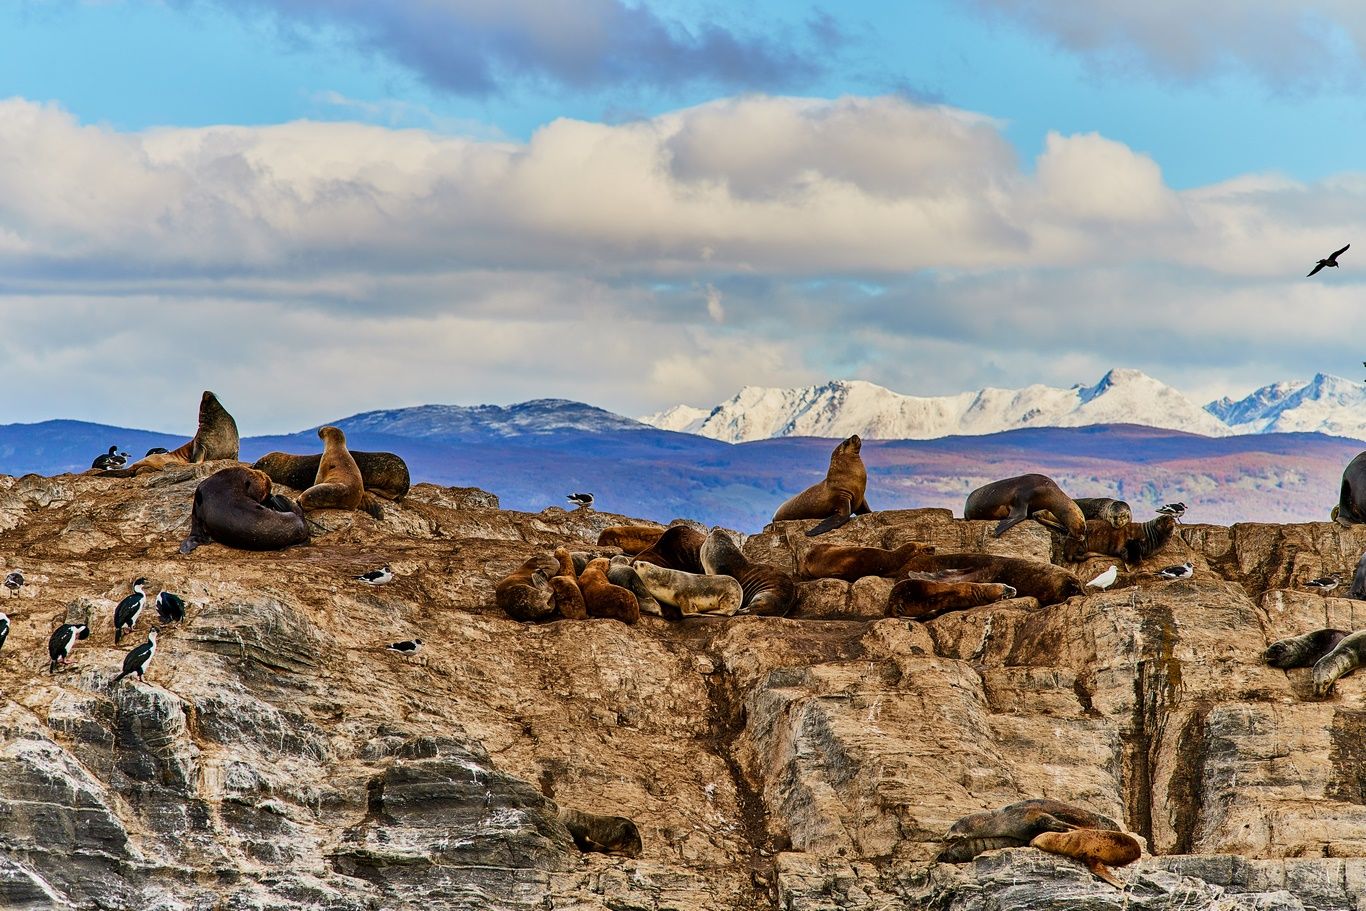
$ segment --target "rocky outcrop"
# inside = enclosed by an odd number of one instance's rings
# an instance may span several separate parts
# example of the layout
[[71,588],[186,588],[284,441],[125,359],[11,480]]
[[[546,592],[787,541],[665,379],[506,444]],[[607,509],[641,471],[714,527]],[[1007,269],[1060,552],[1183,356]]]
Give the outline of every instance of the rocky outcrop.
[[[1258,660],[1268,641],[1327,625],[1366,628],[1366,605],[1298,590],[1303,579],[1355,566],[1366,531],[1333,526],[1186,526],[1143,566],[1125,568],[1115,588],[1045,608],[1024,597],[920,622],[884,617],[887,580],[803,582],[794,616],[517,624],[493,606],[493,585],[535,550],[592,550],[601,529],[631,518],[590,511],[501,512],[489,494],[417,485],[379,521],[354,511],[313,513],[311,545],[258,555],[210,545],[179,556],[195,484],[220,462],[126,480],[86,477],[0,479],[0,569],[22,569],[29,584],[0,603],[14,627],[0,654],[0,907],[207,909],[859,909],[1278,909],[1366,907],[1366,778],[1362,773],[1366,677],[1345,677],[1326,700],[1313,699],[1309,670],[1275,671]],[[960,867],[931,862],[940,837],[958,817],[1030,797],[1054,797],[1121,820],[1148,848],[1116,891],[1070,860],[1026,848],[992,851]],[[792,569],[812,542],[894,546],[915,539],[949,550],[1050,559],[1054,542],[1033,522],[992,539],[989,523],[955,520],[939,509],[865,515],[813,542],[803,522],[783,523],[745,541],[747,557]],[[110,686],[124,651],[113,646],[112,608],[136,575],[189,601],[187,621],[164,628],[147,680]],[[563,808],[634,820],[644,843],[640,857],[581,852],[561,820]],[[46,637],[67,619],[92,623],[70,671],[46,674]],[[1152,570],[1190,558],[1195,578],[1161,583]],[[388,562],[396,581],[371,589],[352,577]],[[427,645],[416,659],[384,651],[385,643],[417,636]],[[1105,562],[1068,567],[1089,579]]]

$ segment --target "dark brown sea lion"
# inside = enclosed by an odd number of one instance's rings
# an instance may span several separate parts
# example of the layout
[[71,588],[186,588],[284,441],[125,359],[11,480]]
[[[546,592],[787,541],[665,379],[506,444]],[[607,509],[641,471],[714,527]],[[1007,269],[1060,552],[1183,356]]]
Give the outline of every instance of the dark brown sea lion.
[[[181,553],[188,554],[202,544],[216,542],[238,549],[261,551],[282,549],[309,541],[309,533],[301,508],[295,503],[271,494],[271,481],[264,473],[243,467],[224,468],[205,479],[196,488],[192,508],[190,533],[180,547]],[[287,512],[272,506],[288,505]]]
[[537,554],[530,557],[518,568],[498,582],[495,588],[495,604],[512,618],[523,622],[547,619],[555,614],[555,602],[549,579],[556,571],[556,563],[547,554]]
[[1015,525],[1028,518],[1033,518],[1051,529],[1079,541],[1085,534],[1085,518],[1075,502],[1064,493],[1052,479],[1040,474],[1027,474],[990,483],[971,492],[966,501],[964,515],[967,520],[1000,519],[993,533],[998,537]]
[[607,558],[601,557],[590,561],[578,578],[589,617],[615,619],[631,625],[640,619],[639,603],[631,591],[611,583],[607,574],[611,565]]
[[1008,585],[1014,588],[1019,596],[1036,598],[1042,606],[1052,605],[1084,592],[1082,583],[1070,572],[1052,564],[1040,561],[978,553],[934,553],[912,557],[905,566],[908,572],[940,573],[955,571],[954,581],[992,582]]
[[638,826],[627,817],[595,815],[561,807],[558,814],[560,820],[569,831],[577,847],[581,850],[637,857],[642,853],[643,846]]
[[1366,452],[1362,452],[1352,459],[1344,469],[1341,483],[1339,504],[1332,513],[1332,520],[1341,525],[1366,524]]
[[1326,627],[1303,635],[1276,641],[1267,648],[1262,658],[1272,666],[1284,669],[1313,665],[1313,682],[1315,694],[1320,697],[1325,696],[1337,680],[1361,666],[1366,648],[1366,630],[1350,632]]
[[741,584],[743,596],[741,612],[767,616],[787,616],[796,602],[796,584],[791,575],[775,566],[765,563],[751,563],[726,532],[716,527],[708,534],[700,551],[700,558],[704,569],[708,574],[732,577]]
[[871,513],[866,498],[867,471],[861,457],[861,437],[853,435],[837,445],[832,454],[825,479],[810,487],[783,503],[774,514],[772,522],[793,520],[818,519],[823,520],[806,532],[807,536],[817,536],[846,524],[852,516]]
[[911,542],[895,549],[829,544],[822,544],[811,547],[802,558],[798,573],[802,579],[836,578],[852,583],[866,576],[896,578],[902,575],[902,569],[912,557],[936,552],[933,545]]
[[194,464],[217,460],[236,460],[239,456],[240,439],[235,421],[219,402],[214,393],[206,390],[202,393],[197,432],[191,439],[174,450],[153,453],[125,468],[106,471],[90,472],[110,477],[129,477],[162,470],[168,465],[181,464]]
[[1107,865],[1122,866],[1132,863],[1141,857],[1141,845],[1135,837],[1122,831],[1104,829],[1082,828],[1067,832],[1042,832],[1030,842],[1031,846],[1043,851],[1075,859],[1081,862],[1095,875],[1104,881],[1118,888],[1123,888],[1124,884],[1113,876]]
[[924,573],[912,573],[894,585],[889,596],[887,608],[887,615],[920,620],[927,620],[945,613],[981,606],[1016,597],[1017,591],[1006,584],[956,581],[952,578]]
[[588,617],[584,599],[578,581],[578,577],[574,562],[567,548],[559,547],[554,554],[559,564],[559,572],[548,580],[553,594],[553,600],[558,614],[565,619],[582,620]]
[[[402,458],[392,453],[348,450],[360,470],[365,490],[373,495],[397,502],[402,500],[410,488],[410,477],[408,467]],[[302,492],[312,486],[317,478],[322,453],[299,455],[280,452],[271,452],[257,460],[252,467],[267,473],[274,482]]]
[[655,544],[666,529],[662,527],[637,525],[624,525],[620,526],[609,526],[601,531],[596,542],[599,547],[617,547],[626,555],[635,555]]
[[340,428],[326,425],[317,431],[324,444],[324,450],[320,458],[317,476],[313,485],[304,490],[299,499],[300,505],[307,511],[322,509],[362,509],[378,519],[383,517],[383,510],[373,496],[366,493],[362,474],[355,460],[347,449],[345,435]]
[[644,562],[667,568],[700,575],[705,572],[700,559],[700,550],[706,538],[705,534],[697,529],[687,525],[675,525],[666,529],[652,545],[636,554],[634,562]]
[[1116,527],[1125,527],[1132,521],[1132,511],[1130,506],[1127,502],[1111,498],[1076,498],[1074,501],[1086,519],[1097,519],[1106,521]]
[[1172,515],[1160,515],[1143,523],[1132,523],[1118,528],[1103,520],[1090,520],[1086,522],[1085,537],[1080,541],[1068,540],[1063,549],[1063,557],[1070,562],[1079,562],[1089,556],[1105,556],[1119,558],[1130,564],[1137,564],[1165,546],[1173,535],[1178,520]]
[[1025,847],[1043,832],[1067,832],[1078,828],[1120,830],[1121,826],[1110,818],[1056,800],[1046,799],[1032,799],[1015,803],[995,810],[976,813],[963,817],[951,827],[936,858],[937,862],[966,863],[984,851],[1010,847]]

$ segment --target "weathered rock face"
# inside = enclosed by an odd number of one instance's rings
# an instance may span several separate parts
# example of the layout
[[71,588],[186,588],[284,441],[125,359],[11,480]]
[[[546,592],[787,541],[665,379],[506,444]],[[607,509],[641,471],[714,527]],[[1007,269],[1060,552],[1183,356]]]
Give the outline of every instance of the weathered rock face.
[[[1366,532],[1331,525],[1187,527],[1142,567],[1125,567],[1116,588],[1046,608],[1024,598],[919,622],[882,617],[889,581],[805,582],[795,616],[521,624],[494,609],[493,584],[536,549],[591,549],[599,531],[628,517],[554,509],[535,515],[499,511],[490,495],[418,485],[380,521],[352,511],[311,514],[312,545],[258,555],[210,545],[179,556],[195,484],[222,462],[125,480],[80,477],[0,479],[0,569],[22,569],[30,584],[0,602],[14,624],[0,660],[0,907],[185,909],[903,909],[1366,909],[1366,677],[1345,677],[1327,700],[1313,700],[1308,669],[1280,672],[1258,661],[1268,641],[1326,625],[1366,628],[1366,604],[1296,591],[1303,579],[1355,566]],[[1120,873],[1125,891],[1102,884],[1077,863],[1027,848],[990,852],[961,867],[930,863],[940,837],[958,817],[1030,797],[1058,798],[1122,820],[1152,852]],[[815,541],[795,522],[748,538],[747,556],[791,569],[811,543],[903,544],[1049,559],[1054,542],[1033,522],[991,539],[990,526],[926,510],[864,516]],[[147,680],[110,687],[124,650],[113,648],[112,608],[137,575],[190,601],[188,620],[165,628]],[[558,816],[559,806],[634,819],[644,840],[640,858],[580,853]],[[46,638],[67,619],[92,623],[71,670],[47,674]],[[1193,580],[1160,583],[1151,571],[1190,558],[1198,567]],[[386,562],[398,573],[391,585],[369,589],[351,577]],[[417,636],[427,645],[415,660],[384,651],[384,644]],[[142,642],[154,611],[148,610],[130,642]],[[1087,579],[1108,562],[1069,567]]]

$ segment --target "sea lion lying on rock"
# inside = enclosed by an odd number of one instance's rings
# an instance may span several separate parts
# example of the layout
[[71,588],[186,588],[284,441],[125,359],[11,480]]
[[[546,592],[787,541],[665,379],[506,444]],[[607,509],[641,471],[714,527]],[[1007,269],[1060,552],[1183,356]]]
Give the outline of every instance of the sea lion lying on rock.
[[893,586],[888,600],[887,615],[919,620],[927,620],[945,613],[981,606],[1016,597],[1018,592],[1007,584],[963,581],[957,579],[958,573],[932,574],[913,572]]
[[[410,488],[409,470],[403,459],[394,453],[384,452],[368,452],[348,450],[360,470],[364,489],[373,495],[397,502],[402,500]],[[323,453],[297,455],[281,452],[271,452],[257,460],[252,467],[265,472],[276,483],[302,492],[314,484],[318,475]]]
[[208,461],[238,459],[240,442],[237,426],[231,415],[224,409],[213,392],[207,390],[202,393],[196,435],[175,450],[150,453],[141,460],[121,469],[87,472],[106,477],[130,477],[162,470],[168,465],[183,464],[196,464]]
[[700,557],[704,570],[711,575],[731,577],[740,583],[743,595],[740,612],[768,616],[787,616],[796,602],[796,584],[790,574],[768,563],[751,563],[730,536],[723,529],[715,528],[708,534],[700,550]]
[[558,572],[556,562],[544,554],[537,554],[530,557],[518,568],[498,582],[495,588],[495,604],[512,618],[523,622],[547,619],[553,615],[556,609],[553,592],[549,584],[550,577]]
[[1018,596],[1033,597],[1043,606],[1059,603],[1084,591],[1082,584],[1073,574],[1053,564],[1040,561],[986,554],[964,553],[935,553],[918,555],[908,561],[905,568],[907,572],[938,574],[952,571],[956,574],[951,581],[1000,583],[1014,588]]
[[1030,842],[1030,846],[1046,852],[1068,857],[1080,861],[1096,876],[1109,884],[1122,889],[1125,885],[1113,876],[1107,865],[1122,866],[1132,863],[1140,858],[1142,851],[1140,843],[1134,836],[1121,831],[1105,829],[1082,828],[1067,832],[1044,832],[1038,835]]
[[1131,523],[1118,528],[1103,520],[1087,520],[1084,539],[1079,542],[1068,540],[1063,549],[1063,558],[1070,562],[1079,562],[1091,556],[1102,556],[1119,558],[1130,564],[1138,564],[1166,545],[1175,531],[1177,520],[1173,515],[1161,515],[1142,523]]
[[666,530],[662,527],[635,525],[624,525],[620,526],[609,526],[601,531],[596,542],[599,547],[618,547],[624,554],[635,555],[654,545]]
[[582,620],[588,617],[584,599],[578,581],[578,574],[573,559],[566,547],[556,548],[554,555],[559,564],[558,572],[548,580],[553,594],[552,598],[557,612],[564,619]]
[[960,819],[949,830],[935,859],[942,863],[966,863],[985,851],[1011,847],[1025,847],[1043,832],[1067,832],[1081,828],[1120,831],[1122,826],[1108,817],[1052,799],[1030,799],[1005,806],[999,809],[971,814]]
[[309,541],[308,528],[299,505],[285,498],[271,495],[271,481],[264,473],[243,467],[223,468],[199,483],[194,494],[190,532],[180,547],[181,554],[188,554],[202,544],[217,542],[233,548],[258,551],[282,549]]
[[936,552],[933,545],[911,542],[894,549],[831,544],[814,545],[803,555],[799,569],[799,576],[805,580],[836,578],[852,583],[866,576],[897,578],[904,574],[904,567],[912,557]]
[[1366,524],[1366,452],[1362,452],[1352,459],[1345,468],[1342,477],[1339,503],[1331,513],[1331,519],[1341,526],[1350,526],[1356,524]]
[[[635,596],[642,613],[649,613],[672,620],[682,620],[682,613],[671,605],[661,605],[651,594],[632,565],[632,557],[625,555],[618,555],[610,558],[607,575],[610,582],[632,592]],[[577,553],[574,562],[579,562]]]
[[558,814],[560,821],[566,826],[579,850],[638,857],[644,848],[637,825],[627,817],[590,814],[560,806]]
[[1111,498],[1078,498],[1074,501],[1086,519],[1092,519],[1103,520],[1116,527],[1123,527],[1132,522],[1132,511],[1130,506],[1127,502]]
[[653,597],[662,605],[666,604],[675,607],[685,615],[708,614],[731,616],[739,611],[743,603],[743,589],[739,581],[729,576],[696,574],[667,568],[644,562],[636,562],[633,567]]
[[608,577],[611,562],[603,556],[589,562],[579,577],[579,585],[583,595],[588,615],[595,618],[615,619],[628,624],[634,624],[640,620],[640,605],[631,591],[611,583]]
[[1325,627],[1306,634],[1273,642],[1263,653],[1263,660],[1271,666],[1284,669],[1313,666],[1313,683],[1315,695],[1321,698],[1327,694],[1337,680],[1361,666],[1363,655],[1366,650],[1366,630],[1350,632]]
[[633,563],[646,563],[691,574],[701,574],[705,573],[700,556],[701,548],[706,539],[706,534],[688,525],[674,525],[664,530],[653,544],[636,554]]
[[1086,533],[1086,520],[1077,504],[1061,490],[1051,478],[1040,474],[1027,474],[990,483],[971,492],[965,502],[964,517],[970,520],[1000,519],[993,533],[998,538],[1019,522],[1032,518],[1049,528],[1079,542]]
[[774,514],[772,522],[820,518],[821,522],[806,532],[806,536],[817,536],[846,524],[852,516],[871,513],[866,498],[867,471],[861,458],[861,438],[856,434],[839,443],[833,452],[825,479],[799,493],[782,504]]

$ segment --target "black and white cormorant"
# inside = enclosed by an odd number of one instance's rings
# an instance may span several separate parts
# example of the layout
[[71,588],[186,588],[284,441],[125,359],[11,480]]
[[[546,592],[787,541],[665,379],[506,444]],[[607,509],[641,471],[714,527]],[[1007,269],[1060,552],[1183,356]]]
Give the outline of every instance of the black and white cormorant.
[[74,649],[76,641],[88,639],[90,632],[89,625],[83,624],[63,624],[54,631],[49,640],[50,673],[54,673],[59,665],[69,664],[71,655]]
[[155,627],[148,631],[148,640],[134,648],[125,656],[122,667],[122,672],[114,678],[110,685],[112,687],[131,674],[136,674],[139,680],[143,679],[145,671],[156,651],[156,643],[158,635],[158,631]]
[[180,622],[184,619],[186,606],[184,600],[176,594],[163,590],[158,595],[155,601],[155,605],[159,618],[162,623]]
[[125,631],[131,631],[135,626],[141,612],[146,603],[146,597],[144,589],[146,578],[140,577],[133,582],[133,593],[122,599],[116,607],[114,615],[114,622],[116,633],[116,645],[120,642]]

